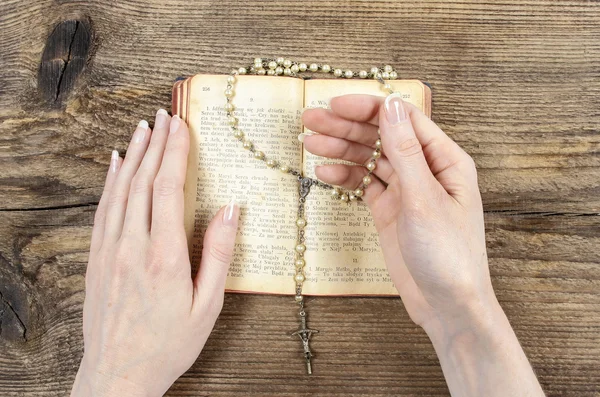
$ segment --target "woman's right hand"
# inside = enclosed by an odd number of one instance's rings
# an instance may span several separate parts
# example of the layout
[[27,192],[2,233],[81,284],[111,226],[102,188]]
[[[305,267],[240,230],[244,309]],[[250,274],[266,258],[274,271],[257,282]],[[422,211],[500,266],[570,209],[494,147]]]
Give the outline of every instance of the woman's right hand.
[[486,253],[482,204],[473,160],[434,123],[415,107],[404,102],[397,93],[384,98],[364,95],[350,95],[334,98],[331,102],[331,109],[310,109],[304,112],[303,121],[307,128],[320,134],[304,137],[305,148],[314,154],[351,161],[358,165],[337,164],[319,166],[315,175],[326,182],[353,190],[360,185],[367,171],[363,166],[372,156],[380,129],[383,156],[377,162],[375,176],[363,196],[372,213],[389,273],[411,318],[427,332],[436,350],[452,396],[543,396],[543,392],[515,335],[496,298],[491,284]]
[[[387,99],[369,95],[347,95],[331,100],[331,109],[307,109],[302,116],[307,129],[320,133],[304,138],[305,148],[312,153],[326,157],[343,159],[359,164],[366,164],[371,158],[380,128],[382,152],[369,187],[365,190],[363,198],[371,210],[390,275],[413,321],[425,328],[447,324],[451,319],[482,310],[495,302],[489,275],[485,243],[482,204],[478,187],[474,161],[432,121],[415,107],[401,100],[400,95],[390,95]],[[323,181],[355,190],[367,173],[366,167],[336,164],[316,167],[316,175]]]

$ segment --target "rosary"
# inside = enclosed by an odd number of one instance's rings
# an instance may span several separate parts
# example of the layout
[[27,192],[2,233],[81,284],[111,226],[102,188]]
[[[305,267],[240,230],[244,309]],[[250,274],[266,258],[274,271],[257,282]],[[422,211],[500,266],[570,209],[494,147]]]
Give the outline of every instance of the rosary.
[[235,108],[232,102],[237,75],[253,74],[274,76],[281,75],[297,77],[300,72],[314,72],[330,73],[337,78],[350,78],[374,79],[380,82],[389,94],[393,93],[392,86],[384,81],[398,79],[397,73],[390,65],[386,65],[382,68],[374,67],[369,71],[363,70],[356,72],[334,68],[327,64],[307,63],[298,63],[280,57],[267,59],[255,58],[252,65],[233,70],[227,78],[227,86],[224,92],[226,99],[225,110],[227,114],[227,121],[230,127],[233,137],[241,142],[244,149],[248,150],[255,159],[262,161],[270,168],[276,169],[285,174],[290,174],[297,178],[299,189],[299,195],[297,217],[296,221],[297,231],[294,266],[295,301],[299,304],[300,328],[291,335],[298,336],[302,342],[303,352],[308,374],[312,374],[311,358],[313,357],[309,344],[310,337],[319,331],[308,328],[307,324],[304,297],[302,293],[303,284],[305,279],[304,270],[306,263],[304,257],[306,249],[304,231],[307,221],[305,217],[305,202],[312,186],[324,189],[331,190],[332,198],[347,203],[360,199],[372,180],[371,176],[376,167],[376,160],[381,157],[381,140],[377,139],[375,143],[375,149],[365,166],[368,172],[363,178],[362,182],[355,190],[347,191],[312,178],[303,176],[302,172],[281,163],[276,159],[256,148],[254,144],[238,127],[238,119],[234,115]]

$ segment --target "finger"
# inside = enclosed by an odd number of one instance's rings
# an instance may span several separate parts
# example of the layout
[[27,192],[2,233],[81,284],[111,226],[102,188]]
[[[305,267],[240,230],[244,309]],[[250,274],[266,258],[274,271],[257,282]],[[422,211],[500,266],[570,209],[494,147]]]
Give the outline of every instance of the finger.
[[110,196],[111,190],[115,181],[122,162],[117,150],[112,150],[111,159],[108,171],[106,177],[103,192],[95,214],[90,246],[90,255],[98,251],[102,244],[104,232],[108,197]]
[[379,118],[378,116],[381,105],[385,98],[378,96],[359,94],[350,94],[332,98],[330,102],[330,106],[333,113],[347,120],[351,120],[378,126],[379,124]]
[[171,118],[164,109],[160,109],[156,115],[155,123],[149,145],[137,172],[132,180],[129,195],[124,226],[124,233],[136,234],[141,232],[148,233],[150,228],[152,205],[152,198],[153,184],[161,164],[169,132],[169,127]]
[[302,120],[305,127],[312,131],[360,143],[369,146],[374,147],[375,142],[378,138],[377,126],[370,124],[353,120],[349,120],[341,117],[329,109],[315,108],[313,109],[307,109],[302,116]]
[[204,236],[202,257],[199,269],[194,280],[194,306],[201,309],[212,308],[215,315],[220,312],[228,269],[232,260],[237,232],[240,210],[234,199],[217,213],[209,225]]
[[479,192],[477,182],[477,174],[475,165],[471,157],[457,144],[450,138],[429,118],[413,105],[405,103],[405,108],[412,122],[413,127],[417,136],[421,142],[426,159],[433,174],[448,193],[460,201],[464,199],[479,199]]
[[127,204],[131,181],[137,170],[144,156],[149,140],[151,133],[147,121],[141,120],[133,135],[124,160],[110,195],[108,203],[104,240],[110,242],[115,242],[120,238],[122,230]]
[[408,201],[427,199],[434,193],[431,189],[435,179],[426,161],[420,140],[417,138],[410,119],[399,94],[392,94],[387,97],[380,113],[380,125],[382,145],[399,181],[402,192],[407,195]]
[[[318,179],[335,186],[340,186],[351,191],[355,189],[366,181],[363,179],[367,176],[368,172],[364,167],[341,164],[331,164],[329,165],[323,165],[315,167],[315,173]],[[382,182],[376,177],[372,175],[368,179],[368,186],[364,191],[362,199],[370,206],[377,200],[386,189]]]
[[185,232],[183,227],[184,209],[183,189],[185,181],[189,147],[189,134],[188,127],[179,116],[172,116],[167,141],[161,164],[153,185],[151,232],[152,237],[165,240],[180,241],[185,241]]
[[[367,163],[372,157],[374,153],[374,149],[365,145],[347,140],[326,135],[316,134],[318,135],[306,136],[304,139],[304,146],[310,153],[321,156],[334,159],[340,159],[363,165]],[[387,183],[393,174],[394,170],[387,158],[383,157],[377,159],[377,167],[374,172],[379,178]]]

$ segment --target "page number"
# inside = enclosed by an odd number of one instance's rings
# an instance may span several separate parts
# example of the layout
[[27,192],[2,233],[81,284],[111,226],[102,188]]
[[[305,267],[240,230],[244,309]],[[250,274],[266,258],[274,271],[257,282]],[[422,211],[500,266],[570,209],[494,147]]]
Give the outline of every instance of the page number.
[[205,92],[206,92],[210,91],[210,87],[204,86],[206,87],[202,87],[202,91]]

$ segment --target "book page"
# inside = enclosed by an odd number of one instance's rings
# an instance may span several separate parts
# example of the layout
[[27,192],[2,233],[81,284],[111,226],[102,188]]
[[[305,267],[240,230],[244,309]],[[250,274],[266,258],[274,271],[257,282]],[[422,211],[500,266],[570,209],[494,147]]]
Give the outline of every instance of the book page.
[[[197,75],[192,79],[189,98],[189,120],[191,141],[185,192],[185,223],[192,265],[198,266],[201,256],[203,235],[209,222],[220,207],[226,205],[235,194],[241,209],[240,224],[233,261],[230,268],[226,284],[226,290],[265,293],[294,294],[294,281],[293,250],[296,244],[296,231],[295,222],[297,214],[298,186],[296,177],[267,167],[264,161],[256,160],[250,151],[243,149],[242,143],[234,138],[226,119],[225,102],[226,75]],[[297,170],[301,169],[302,156],[301,147],[297,137],[301,130],[301,112],[303,105],[303,81],[297,78],[256,76],[238,76],[232,101],[235,107],[234,113],[239,120],[239,127],[258,149],[268,156]]]
[[[307,200],[306,209],[307,226],[306,231],[306,279],[304,287],[305,294],[328,295],[398,295],[387,271],[376,230],[369,210],[365,203],[360,201],[347,204],[331,198],[329,190],[313,189]],[[379,82],[372,80],[328,80],[306,80],[305,85],[305,107],[321,107],[328,108],[332,97],[348,94],[365,94],[387,96]],[[423,109],[425,100],[422,82],[409,80],[403,81],[388,81],[395,91],[401,92],[404,100],[410,102]],[[314,168],[317,164],[336,163],[341,161],[322,158],[304,150],[303,171],[306,176],[315,177]]]

